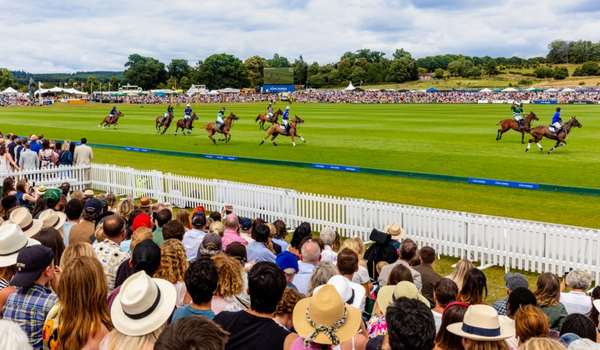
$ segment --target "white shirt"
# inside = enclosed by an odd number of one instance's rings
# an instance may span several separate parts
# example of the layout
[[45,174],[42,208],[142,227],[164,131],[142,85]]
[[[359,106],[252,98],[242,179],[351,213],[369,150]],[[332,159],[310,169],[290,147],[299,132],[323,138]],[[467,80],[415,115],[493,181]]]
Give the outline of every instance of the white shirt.
[[442,314],[433,310],[430,312],[432,312],[435,324],[436,330],[436,334],[438,333],[441,326],[442,318]]
[[354,282],[363,285],[371,280],[369,276],[368,271],[364,266],[359,265],[358,267],[358,271],[354,273],[352,280],[352,282]]
[[337,253],[328,245],[326,245],[321,253],[321,261],[325,262],[329,262],[335,265],[337,264]]
[[302,261],[298,261],[299,269],[298,273],[293,278],[292,282],[296,287],[301,294],[307,295],[309,286],[310,280],[315,269],[315,265],[306,263]]
[[586,315],[591,311],[592,305],[591,298],[582,292],[576,291],[572,291],[568,293],[561,293],[560,299],[560,303],[564,305],[566,309],[568,314],[578,313]]
[[184,235],[182,241],[186,254],[188,261],[194,260],[196,258],[199,246],[206,235],[206,233],[200,230],[194,228],[187,231]]

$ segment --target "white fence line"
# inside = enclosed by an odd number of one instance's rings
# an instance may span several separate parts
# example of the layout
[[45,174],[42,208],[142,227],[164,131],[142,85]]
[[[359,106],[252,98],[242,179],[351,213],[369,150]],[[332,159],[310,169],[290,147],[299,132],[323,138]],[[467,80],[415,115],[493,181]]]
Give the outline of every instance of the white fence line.
[[179,207],[191,207],[201,204],[211,211],[220,211],[226,203],[232,204],[238,216],[261,217],[269,221],[281,219],[293,228],[303,221],[308,221],[317,232],[327,225],[333,227],[344,237],[354,236],[366,241],[372,228],[381,229],[391,223],[397,223],[406,229],[408,235],[420,245],[431,245],[439,254],[455,257],[465,257],[485,265],[494,265],[534,272],[550,272],[561,274],[573,267],[593,272],[597,285],[600,281],[600,230],[532,221],[383,202],[299,192],[294,190],[233,182],[176,175],[152,170],[140,170],[112,165],[94,164],[90,167],[63,167],[15,173],[17,177],[26,176],[48,186],[55,186],[64,181],[69,181],[76,190],[90,187],[96,190],[137,197],[145,195],[160,201],[169,202]]
[[64,182],[68,182],[71,186],[71,190],[83,190],[91,185],[91,180],[89,176],[90,172],[90,166],[51,166],[39,169],[34,169],[22,170],[14,172],[8,172],[0,171],[0,177],[2,181],[7,177],[13,177],[17,181],[23,178],[27,178],[30,185],[32,186],[43,185],[47,187],[58,187]]

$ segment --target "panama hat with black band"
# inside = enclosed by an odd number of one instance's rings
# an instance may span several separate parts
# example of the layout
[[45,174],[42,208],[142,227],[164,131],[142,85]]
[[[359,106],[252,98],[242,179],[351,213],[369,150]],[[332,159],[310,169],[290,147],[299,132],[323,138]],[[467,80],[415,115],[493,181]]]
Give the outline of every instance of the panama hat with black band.
[[29,246],[41,244],[36,240],[26,237],[19,226],[13,223],[5,222],[0,227],[0,267],[4,267],[16,265],[18,253],[23,249]]
[[172,283],[162,279],[152,278],[143,271],[139,271],[128,278],[121,287],[120,291],[112,305],[111,310],[111,317],[114,327],[121,333],[130,336],[141,336],[154,332],[167,322],[175,308],[177,295],[176,289]]
[[465,313],[463,322],[454,323],[447,326],[448,331],[463,338],[478,341],[494,341],[506,339],[515,336],[515,329],[512,321],[507,316],[499,316],[496,310],[492,306],[480,304],[480,305],[470,305]]

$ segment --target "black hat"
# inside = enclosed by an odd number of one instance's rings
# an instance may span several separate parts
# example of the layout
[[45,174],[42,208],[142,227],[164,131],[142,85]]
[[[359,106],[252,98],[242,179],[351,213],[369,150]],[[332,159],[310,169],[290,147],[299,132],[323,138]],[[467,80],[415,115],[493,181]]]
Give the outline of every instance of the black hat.
[[242,218],[239,218],[239,221],[241,229],[245,231],[249,230],[252,226],[252,220],[248,218],[244,217],[240,217]]
[[94,198],[90,198],[85,201],[84,210],[89,213],[98,213],[102,210],[104,206],[102,202],[98,199]]
[[192,225],[196,227],[201,227],[205,225],[206,223],[206,217],[204,213],[205,212],[197,212],[199,213],[195,213],[192,218]]
[[40,277],[42,273],[52,262],[54,258],[53,251],[49,248],[42,245],[37,245],[33,246],[27,247],[20,251],[17,257],[17,271],[9,284],[19,287],[29,287],[33,285],[36,280]]

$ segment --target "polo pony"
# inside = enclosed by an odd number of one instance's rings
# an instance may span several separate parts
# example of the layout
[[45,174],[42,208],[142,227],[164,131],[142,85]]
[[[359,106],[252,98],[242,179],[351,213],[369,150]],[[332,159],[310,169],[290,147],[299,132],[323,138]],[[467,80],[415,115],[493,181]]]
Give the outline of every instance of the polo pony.
[[192,117],[187,120],[185,119],[179,119],[176,124],[176,129],[175,134],[176,136],[180,128],[185,136],[187,130],[187,135],[190,135],[192,131],[193,127],[193,123],[194,121],[199,119],[195,112],[194,114],[193,112]]
[[528,142],[527,147],[525,151],[529,151],[532,142],[535,142],[538,147],[540,151],[543,151],[543,146],[539,143],[544,137],[553,140],[557,141],[555,145],[548,152],[549,154],[559,147],[566,145],[566,139],[570,132],[573,127],[581,128],[582,124],[573,115],[563,126],[561,130],[557,133],[550,131],[549,126],[539,126],[531,130],[530,135],[531,133],[532,138]]
[[231,129],[233,125],[233,121],[240,119],[234,113],[230,113],[225,119],[222,128],[218,128],[215,122],[209,122],[205,128],[208,133],[209,139],[216,145],[216,141],[213,136],[217,133],[220,133],[224,135],[224,139],[225,143],[229,142],[231,138]]
[[265,130],[265,123],[268,122],[272,123],[277,123],[278,119],[278,117],[282,115],[283,113],[282,109],[278,109],[278,110],[274,112],[272,117],[270,119],[268,115],[269,114],[263,113],[258,114],[255,120],[258,124],[260,129]]
[[530,112],[523,120],[523,127],[521,128],[518,122],[512,118],[501,120],[497,125],[501,125],[497,132],[496,140],[500,141],[504,133],[510,130],[514,130],[521,133],[521,144],[524,144],[524,135],[526,132],[529,133],[531,129],[531,121],[538,121],[539,119],[534,112]]
[[169,112],[167,117],[163,120],[163,115],[158,115],[155,119],[155,128],[157,132],[158,133],[162,135],[165,134],[165,133],[170,126],[171,123],[174,117],[173,113]]
[[118,121],[120,117],[124,117],[124,115],[120,110],[115,116],[107,115],[100,124],[99,126],[103,127],[104,128],[109,127],[112,125],[116,128]]
[[271,137],[271,141],[274,146],[278,146],[274,139],[279,135],[291,137],[293,147],[297,146],[294,138],[299,137],[304,144],[306,141],[303,137],[298,134],[298,124],[304,123],[304,120],[300,117],[296,115],[290,122],[290,127],[288,132],[286,132],[285,128],[278,124],[274,124],[267,130],[267,134],[261,142],[260,145],[263,145],[268,138]]

